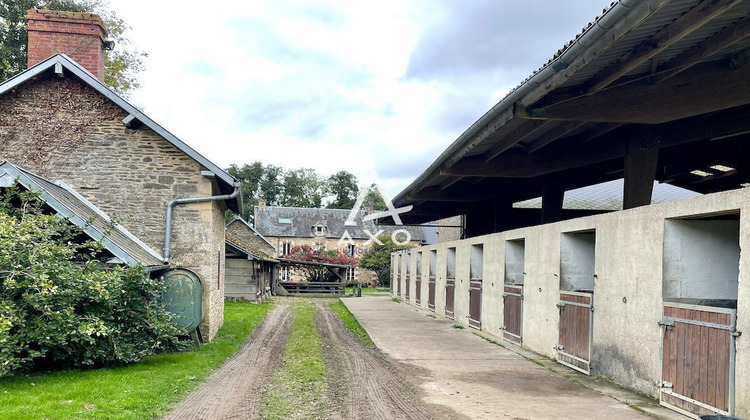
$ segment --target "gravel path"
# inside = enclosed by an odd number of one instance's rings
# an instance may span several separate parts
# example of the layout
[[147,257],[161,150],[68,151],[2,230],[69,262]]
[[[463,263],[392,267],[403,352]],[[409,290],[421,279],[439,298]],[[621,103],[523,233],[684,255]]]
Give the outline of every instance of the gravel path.
[[[419,420],[460,418],[456,413],[442,406],[426,404],[420,401],[421,392],[413,380],[420,375],[414,367],[392,361],[377,350],[366,348],[344,325],[328,306],[329,300],[321,300],[313,303],[316,308],[315,319],[325,358],[327,390],[326,396],[328,411],[323,419],[408,419]],[[260,402],[267,391],[269,378],[281,366],[284,346],[288,339],[292,320],[292,300],[279,299],[276,307],[256,329],[248,342],[198,389],[187,396],[165,419],[172,420],[197,419],[259,419]]]

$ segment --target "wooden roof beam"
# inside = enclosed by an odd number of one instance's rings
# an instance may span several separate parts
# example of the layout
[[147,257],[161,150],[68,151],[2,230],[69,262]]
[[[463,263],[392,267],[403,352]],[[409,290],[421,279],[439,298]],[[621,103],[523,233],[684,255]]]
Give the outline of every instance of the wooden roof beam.
[[698,45],[684,52],[663,65],[658,67],[655,74],[652,76],[651,81],[656,84],[690,68],[704,59],[712,56],[740,41],[750,36],[750,18],[746,17],[718,32]]
[[515,145],[522,140],[536,132],[543,126],[546,124],[546,121],[538,120],[533,120],[525,123],[523,125],[504,137],[499,138],[498,142],[488,151],[484,154],[483,158],[485,162],[490,161]]
[[462,180],[464,178],[461,176],[453,176],[455,177],[451,177],[446,181],[440,184],[440,188],[441,190],[445,190],[447,189],[456,183]]
[[533,142],[526,147],[527,153],[532,153],[540,149],[558,139],[566,135],[585,124],[585,122],[577,121],[566,121],[535,139]]
[[557,149],[540,153],[509,156],[502,156],[490,162],[484,162],[480,159],[466,159],[449,168],[442,170],[440,175],[454,175],[509,178],[532,178],[622,158],[626,156],[629,137],[652,139],[661,148],[675,146],[695,141],[725,138],[750,132],[750,106],[717,114],[709,118],[697,118],[689,122],[682,121],[648,127],[624,133],[613,133],[604,140],[562,150]]
[[624,125],[620,123],[600,123],[591,129],[580,135],[576,137],[579,142],[583,143],[597,139],[614,130]]
[[664,28],[621,58],[615,63],[602,71],[586,92],[590,93],[597,92],[605,88],[630,71],[659,53],[714,18],[741,2],[741,0],[707,0],[702,2]]
[[578,98],[532,110],[531,114],[538,118],[553,120],[571,120],[622,123],[658,124],[702,114],[714,112],[750,103],[750,65],[745,65],[738,70],[733,70],[729,64],[722,62],[712,62],[699,65],[655,86],[644,79],[609,89],[593,95]]

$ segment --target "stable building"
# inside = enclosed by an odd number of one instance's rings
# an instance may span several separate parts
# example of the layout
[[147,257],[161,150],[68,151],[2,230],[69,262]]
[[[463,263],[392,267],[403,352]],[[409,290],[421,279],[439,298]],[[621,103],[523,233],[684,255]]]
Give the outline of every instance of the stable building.
[[[403,222],[413,224],[449,218],[462,223],[462,238],[392,254],[393,296],[558,360],[562,364],[585,373],[601,375],[659,399],[662,404],[688,415],[721,414],[750,417],[750,341],[742,334],[750,329],[750,258],[740,250],[750,248],[750,236],[743,232],[750,227],[750,162],[745,151],[750,134],[750,0],[620,1],[613,3],[551,59],[473,124],[393,201],[397,207],[413,205],[413,211],[401,215]],[[583,189],[594,195],[614,182],[620,186],[619,209],[568,206],[569,191]],[[692,193],[654,204],[655,185],[675,187]],[[542,203],[539,207],[520,205],[530,199]]]

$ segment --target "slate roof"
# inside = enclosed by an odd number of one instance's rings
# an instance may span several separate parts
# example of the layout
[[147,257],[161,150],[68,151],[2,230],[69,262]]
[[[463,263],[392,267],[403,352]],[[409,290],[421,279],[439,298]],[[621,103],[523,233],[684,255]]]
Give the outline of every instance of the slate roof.
[[70,187],[62,182],[53,183],[46,179],[25,170],[7,161],[1,161],[0,166],[0,187],[10,186],[17,182],[29,190],[38,193],[40,198],[59,215],[65,218],[80,228],[91,238],[102,243],[105,249],[115,256],[114,263],[125,263],[129,265],[141,264],[145,267],[153,270],[165,267],[162,257],[119,224],[113,224],[110,218],[101,210],[76,192]]
[[225,240],[226,245],[235,251],[246,255],[250,259],[272,262],[279,262],[274,257],[263,252],[254,247],[250,244],[234,236],[227,234]]
[[395,230],[404,229],[409,232],[412,240],[423,242],[426,238],[424,229],[435,228],[428,226],[392,226],[376,225],[373,220],[363,221],[363,217],[367,215],[367,210],[359,210],[355,219],[356,225],[346,226],[346,221],[351,211],[347,209],[332,209],[266,206],[264,211],[259,211],[258,205],[254,207],[254,219],[255,229],[264,236],[271,237],[287,237],[312,238],[319,237],[314,234],[313,227],[318,225],[325,226],[326,230],[325,238],[338,239],[347,231],[352,239],[371,239],[366,230],[373,235],[381,229],[385,235],[391,235]]
[[[123,120],[124,125],[130,126],[138,122],[146,126],[194,160],[216,176],[221,194],[230,194],[239,183],[239,181],[190,147],[107,87],[94,75],[70,58],[63,54],[56,54],[0,84],[0,95],[12,90],[28,81],[32,80],[38,75],[50,71],[63,75],[67,72],[73,75],[113,102],[130,115]],[[227,200],[226,203],[230,210],[236,213],[242,213],[243,209],[242,199],[239,194],[235,199]]]
[[279,252],[274,245],[269,241],[261,234],[251,225],[246,221],[239,216],[235,216],[233,220],[226,224],[227,229],[231,225],[235,223],[239,223],[245,228],[249,230],[253,235],[257,236],[269,245],[275,252]]

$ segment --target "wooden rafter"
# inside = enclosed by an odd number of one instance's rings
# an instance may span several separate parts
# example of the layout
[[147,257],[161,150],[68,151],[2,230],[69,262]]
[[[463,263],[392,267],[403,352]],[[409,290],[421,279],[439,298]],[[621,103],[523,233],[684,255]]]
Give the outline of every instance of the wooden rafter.
[[593,93],[603,89],[645,61],[650,59],[690,33],[742,1],[740,0],[708,0],[702,2],[667,26],[623,57],[617,62],[600,73],[587,91]]
[[750,108],[744,107],[740,109],[728,111],[707,118],[697,118],[690,122],[682,121],[643,128],[625,133],[611,133],[606,140],[587,143],[577,147],[573,147],[563,150],[546,150],[536,154],[526,154],[510,156],[501,156],[490,162],[484,162],[480,159],[466,159],[450,168],[442,170],[440,175],[456,175],[513,178],[529,178],[541,176],[611,160],[624,158],[627,152],[627,138],[632,136],[651,139],[661,148],[673,146],[695,141],[739,135],[750,131]]
[[651,79],[654,84],[659,83],[684,71],[697,64],[702,60],[716,54],[749,36],[750,36],[750,18],[747,17],[729,26],[718,32],[698,45],[684,52],[671,60],[667,63],[657,68],[656,73]]
[[616,129],[624,125],[620,123],[601,123],[577,137],[577,139],[580,143],[584,143],[590,141],[595,140]]
[[445,190],[449,188],[456,183],[462,180],[464,178],[460,176],[456,176],[454,177],[449,177],[448,180],[440,184],[440,190]]
[[[513,118],[513,110],[505,110],[495,117],[484,126],[471,136],[471,140],[454,153],[451,157],[446,160],[445,165],[450,166],[464,157],[467,153],[494,133],[498,129]],[[469,129],[472,130],[473,127]]]
[[585,124],[585,122],[575,121],[567,121],[536,138],[534,140],[526,149],[527,153],[533,153],[556,140],[566,135]]
[[530,111],[537,118],[543,118],[551,120],[572,120],[606,122],[656,124],[722,110],[750,103],[750,65],[746,65],[738,70],[733,70],[726,63],[712,62],[695,66],[689,71],[684,72],[657,85],[653,85],[644,79],[629,84],[611,88],[593,95],[581,97]]
[[490,161],[515,145],[522,140],[536,132],[547,122],[537,120],[533,120],[527,122],[506,136],[499,138],[497,142],[484,156],[484,161]]

